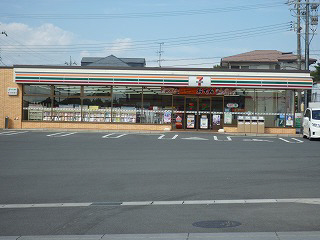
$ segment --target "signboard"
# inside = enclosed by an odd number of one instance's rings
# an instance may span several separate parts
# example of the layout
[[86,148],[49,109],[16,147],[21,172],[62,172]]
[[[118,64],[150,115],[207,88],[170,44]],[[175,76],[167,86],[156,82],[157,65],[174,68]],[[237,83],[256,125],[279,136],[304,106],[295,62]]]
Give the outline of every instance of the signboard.
[[295,126],[296,128],[300,128],[301,126],[302,113],[295,113]]
[[211,77],[209,76],[190,76],[189,79],[189,86],[195,86],[199,87],[206,86],[211,86]]
[[187,116],[187,128],[194,128],[195,126],[195,115],[191,114],[190,114],[188,115]]
[[212,115],[212,124],[215,125],[220,125],[221,118],[220,115]]
[[207,115],[201,115],[200,124],[200,128],[203,129],[207,129],[208,127],[208,119]]
[[18,94],[18,88],[8,88],[7,91],[8,95],[11,96],[17,96]]
[[238,108],[238,104],[236,103],[228,103],[227,106],[229,108]]
[[223,95],[227,95],[227,96],[231,95],[235,95],[236,91],[235,89],[221,88],[211,88],[207,87],[191,88],[187,88],[183,87],[181,88],[177,88],[178,90],[178,94],[183,95],[204,95],[208,96]]

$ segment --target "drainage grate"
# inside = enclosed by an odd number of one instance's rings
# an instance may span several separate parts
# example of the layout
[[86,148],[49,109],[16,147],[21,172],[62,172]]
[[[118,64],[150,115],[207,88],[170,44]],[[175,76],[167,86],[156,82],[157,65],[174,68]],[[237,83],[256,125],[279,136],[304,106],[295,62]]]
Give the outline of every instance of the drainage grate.
[[236,221],[219,220],[217,221],[202,221],[193,223],[192,225],[196,227],[205,228],[225,228],[236,227],[240,225],[241,225],[241,223]]

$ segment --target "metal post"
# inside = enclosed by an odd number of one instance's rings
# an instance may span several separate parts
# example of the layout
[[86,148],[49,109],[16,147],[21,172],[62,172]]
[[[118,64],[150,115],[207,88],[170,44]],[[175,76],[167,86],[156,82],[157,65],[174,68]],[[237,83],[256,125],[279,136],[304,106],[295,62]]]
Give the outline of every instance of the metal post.
[[[305,69],[308,70],[309,70],[309,30],[310,12],[310,4],[309,0],[307,0],[306,3],[306,19],[305,39]],[[305,90],[304,93],[304,103],[306,109],[308,106],[308,101],[307,90]]]

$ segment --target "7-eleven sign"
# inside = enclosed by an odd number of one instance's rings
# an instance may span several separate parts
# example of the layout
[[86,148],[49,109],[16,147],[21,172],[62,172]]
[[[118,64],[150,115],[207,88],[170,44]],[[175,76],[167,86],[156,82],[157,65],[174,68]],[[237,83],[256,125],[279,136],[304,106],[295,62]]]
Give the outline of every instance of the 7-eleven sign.
[[209,76],[190,76],[189,79],[189,86],[200,87],[210,87],[211,85],[211,77]]

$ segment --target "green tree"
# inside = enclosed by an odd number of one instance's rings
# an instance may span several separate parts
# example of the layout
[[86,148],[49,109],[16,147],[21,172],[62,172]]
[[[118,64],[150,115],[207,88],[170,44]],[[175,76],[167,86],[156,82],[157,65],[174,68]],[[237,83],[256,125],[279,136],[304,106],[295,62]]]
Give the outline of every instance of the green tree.
[[317,65],[319,66],[315,66],[316,70],[311,72],[311,76],[313,77],[314,82],[320,83],[320,64]]

